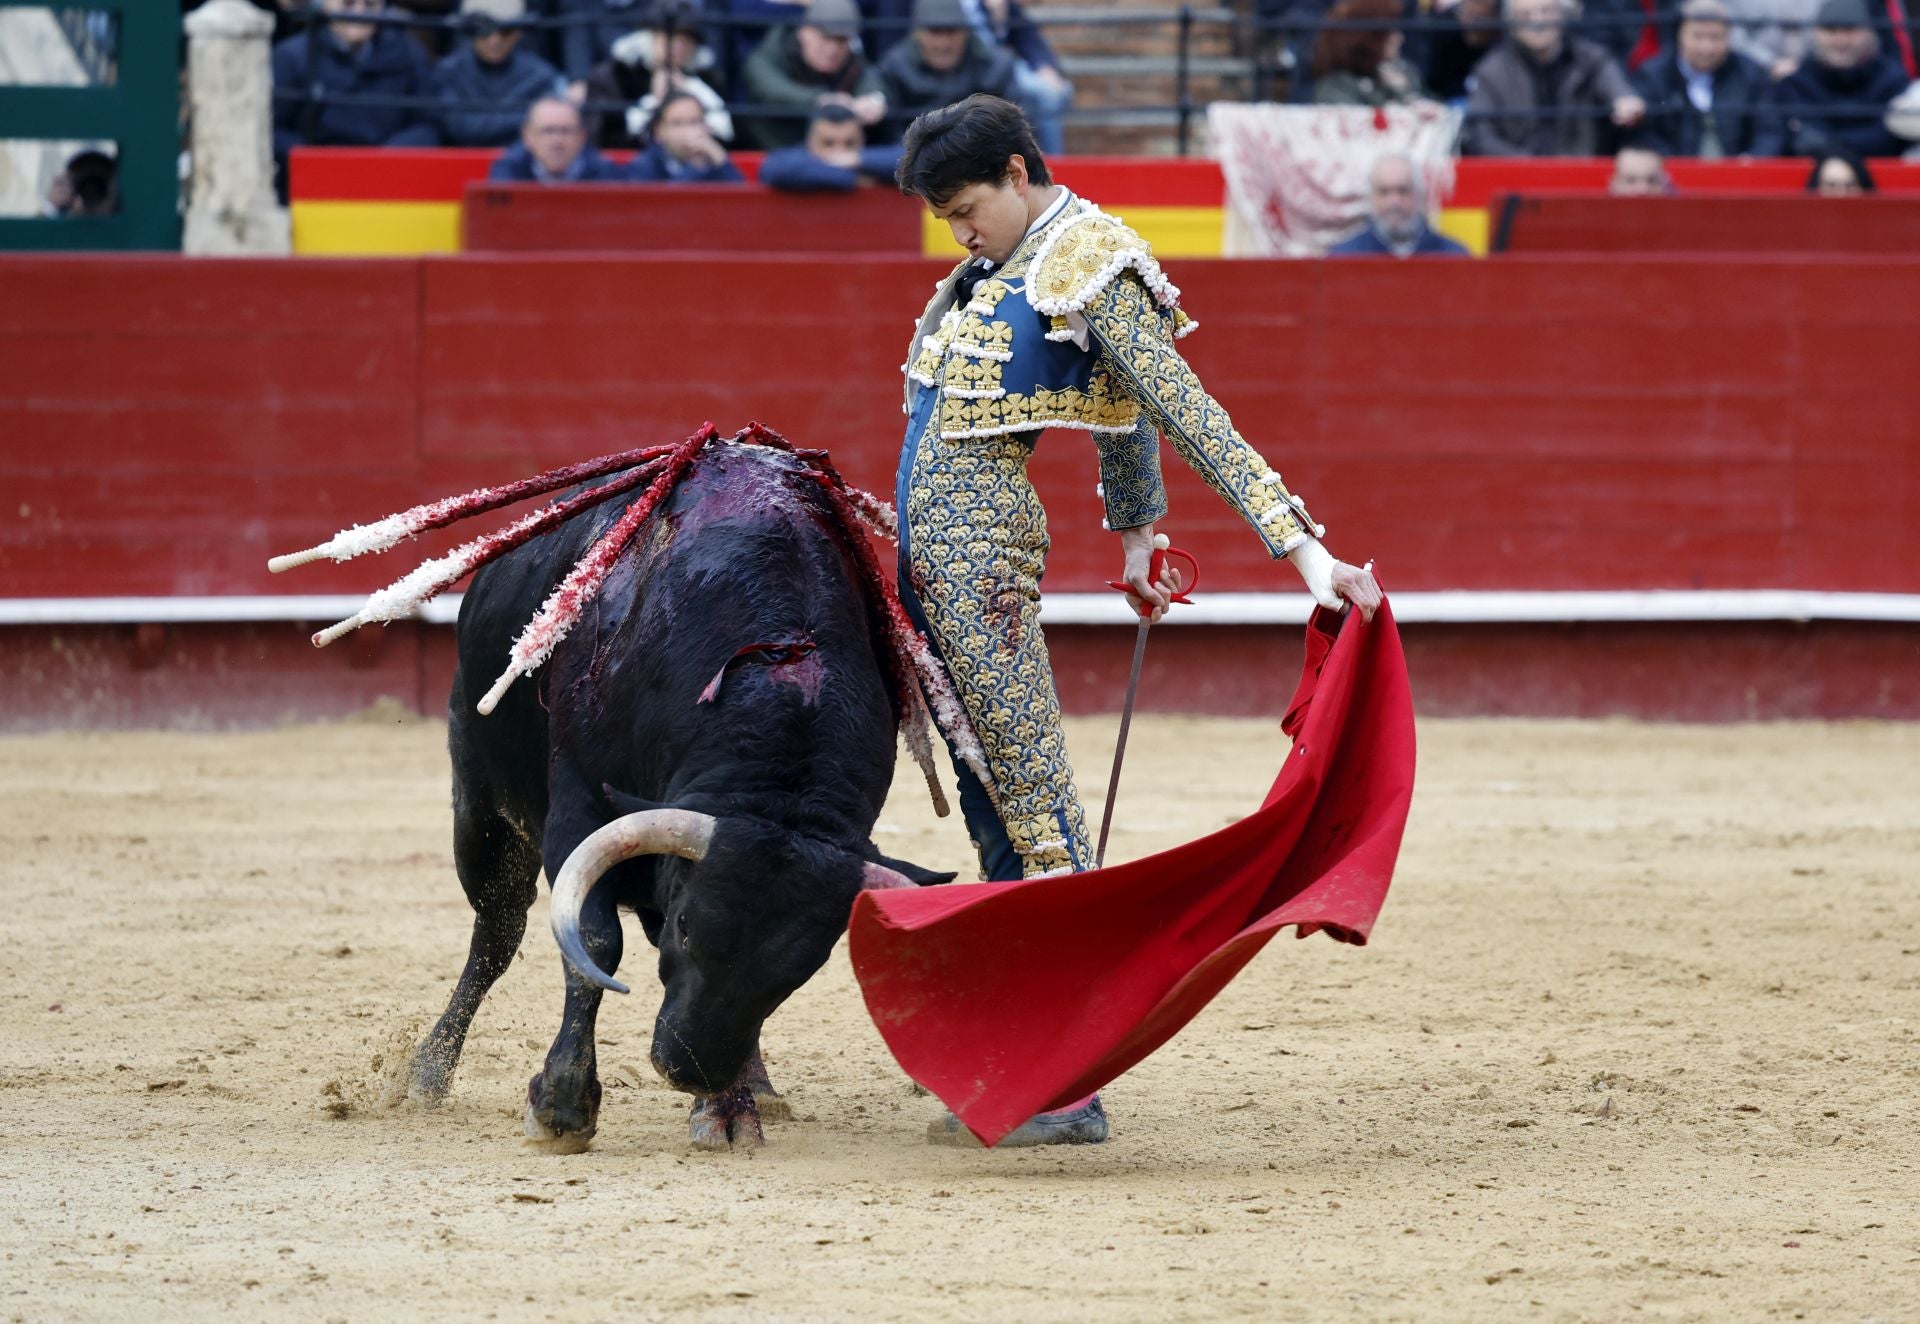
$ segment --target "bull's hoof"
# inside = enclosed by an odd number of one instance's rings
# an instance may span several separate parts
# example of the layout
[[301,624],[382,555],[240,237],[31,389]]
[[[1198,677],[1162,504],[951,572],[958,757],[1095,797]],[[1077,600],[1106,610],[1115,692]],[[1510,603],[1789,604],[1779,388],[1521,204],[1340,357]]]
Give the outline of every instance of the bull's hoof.
[[764,1122],[787,1122],[793,1120],[794,1112],[788,1100],[776,1092],[769,1086],[764,1090],[752,1090],[752,1099],[759,1119]]
[[761,1121],[785,1122],[793,1119],[793,1110],[787,1100],[779,1094],[772,1083],[761,1053],[757,1050],[743,1067],[733,1084],[733,1089],[745,1088],[750,1090]]
[[531,1078],[528,1088],[528,1105],[523,1121],[523,1130],[531,1147],[553,1154],[573,1154],[585,1151],[596,1133],[600,1091],[597,1080],[590,1082],[591,1088],[584,1104],[556,1102],[545,1083],[545,1072]]
[[454,1063],[446,1051],[429,1039],[420,1043],[410,1057],[404,1078],[404,1097],[407,1102],[420,1106],[433,1107],[443,1103],[450,1093]]
[[[1096,1094],[1088,1103],[1080,1108],[1036,1115],[1000,1140],[995,1148],[1014,1148],[1052,1145],[1098,1144],[1109,1138],[1109,1123],[1100,1099]],[[933,1144],[978,1149],[982,1143],[949,1111],[928,1126],[928,1141]]]
[[690,1121],[690,1140],[696,1148],[719,1151],[737,1147],[754,1148],[764,1145],[765,1138],[759,1101],[749,1087],[736,1087],[720,1095],[697,1097],[693,1105]]

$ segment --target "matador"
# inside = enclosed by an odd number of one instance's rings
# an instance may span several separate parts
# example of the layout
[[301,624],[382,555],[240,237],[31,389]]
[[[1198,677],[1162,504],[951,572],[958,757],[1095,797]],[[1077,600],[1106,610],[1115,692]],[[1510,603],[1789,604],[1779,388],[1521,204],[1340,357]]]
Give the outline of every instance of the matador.
[[[945,664],[980,742],[991,786],[955,758],[961,805],[987,880],[1016,879],[1091,867],[1088,832],[1062,735],[1061,714],[1040,619],[1040,585],[1049,544],[1046,514],[1026,475],[1040,432],[1060,428],[1089,434],[1098,453],[1106,525],[1122,539],[1125,580],[1157,621],[1176,583],[1148,579],[1153,527],[1168,509],[1158,461],[1161,436],[1250,526],[1270,555],[1293,562],[1316,599],[1330,608],[1348,600],[1370,617],[1380,595],[1369,571],[1336,561],[1319,542],[1323,530],[1197,379],[1175,346],[1194,326],[1146,242],[1119,220],[1053,182],[1020,109],[996,97],[978,95],[917,118],[905,136],[898,182],[948,226],[970,255],[940,284],[917,325],[905,364],[905,436],[898,473],[901,597]],[[1001,1144],[1104,1140],[1107,1125],[1096,1098],[1079,1107],[1037,1119]]]

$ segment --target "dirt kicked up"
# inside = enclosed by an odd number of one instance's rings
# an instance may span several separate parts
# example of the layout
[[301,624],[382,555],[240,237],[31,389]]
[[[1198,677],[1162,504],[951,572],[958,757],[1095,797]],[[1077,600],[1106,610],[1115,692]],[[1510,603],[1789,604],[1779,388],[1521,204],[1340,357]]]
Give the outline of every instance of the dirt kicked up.
[[[690,1152],[685,1103],[646,1067],[655,989],[635,926],[626,967],[640,991],[601,1013],[602,1130],[590,1152],[565,1158],[529,1152],[519,1137],[524,1087],[556,1029],[562,990],[542,894],[518,962],[481,1011],[449,1104],[432,1111],[386,1108],[387,1077],[439,1009],[466,952],[469,915],[451,869],[443,727],[376,719],[247,735],[63,735],[0,742],[0,1320],[238,1319],[1191,1320],[1904,1320],[1920,1295],[1920,726],[1687,728],[1622,724],[1425,723],[1419,787],[1399,877],[1369,949],[1278,941],[1185,1033],[1107,1091],[1115,1139],[1097,1149],[985,1153],[927,1146],[936,1103],[911,1093],[864,1016],[843,952],[768,1025],[766,1056],[797,1114],[754,1153]],[[1207,831],[1258,799],[1284,744],[1269,724],[1145,718],[1137,725],[1113,852],[1125,858]],[[964,829],[933,818],[909,764],[877,836],[884,849],[930,866],[966,867]],[[1113,721],[1070,730],[1082,769],[1105,769]]]

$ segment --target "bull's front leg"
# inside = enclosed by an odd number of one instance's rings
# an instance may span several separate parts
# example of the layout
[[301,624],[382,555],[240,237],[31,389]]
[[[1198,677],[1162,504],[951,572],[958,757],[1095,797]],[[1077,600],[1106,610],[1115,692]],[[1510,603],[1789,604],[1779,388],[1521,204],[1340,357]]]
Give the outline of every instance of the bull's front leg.
[[730,1087],[716,1096],[696,1096],[690,1120],[690,1138],[695,1147],[718,1150],[739,1146],[759,1146],[765,1141],[763,1122],[791,1120],[793,1114],[790,1104],[773,1086],[758,1045]]
[[[576,1153],[585,1150],[595,1133],[603,1089],[597,1077],[595,1026],[604,991],[566,967],[566,994],[561,1028],[548,1053],[543,1070],[530,1079],[524,1129],[530,1140],[553,1153]],[[588,952],[600,969],[616,973],[623,951],[623,935],[609,889],[592,896],[581,916],[581,933]]]

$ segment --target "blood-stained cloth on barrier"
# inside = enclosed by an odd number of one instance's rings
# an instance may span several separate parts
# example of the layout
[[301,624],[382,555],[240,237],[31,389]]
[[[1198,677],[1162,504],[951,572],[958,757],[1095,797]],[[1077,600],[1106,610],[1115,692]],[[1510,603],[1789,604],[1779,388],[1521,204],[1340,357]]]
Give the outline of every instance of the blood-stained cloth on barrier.
[[1307,626],[1307,665],[1281,728],[1295,743],[1260,809],[1223,830],[1147,858],[1078,874],[1018,881],[862,892],[849,921],[851,959],[874,1023],[907,1074],[936,1094],[983,1143],[992,1145],[1033,1114],[1066,1105],[1111,1081],[1172,1037],[1285,925],[1364,945],[1388,890],[1414,787],[1415,741],[1410,685],[1389,604],[1371,620],[1317,609]]

